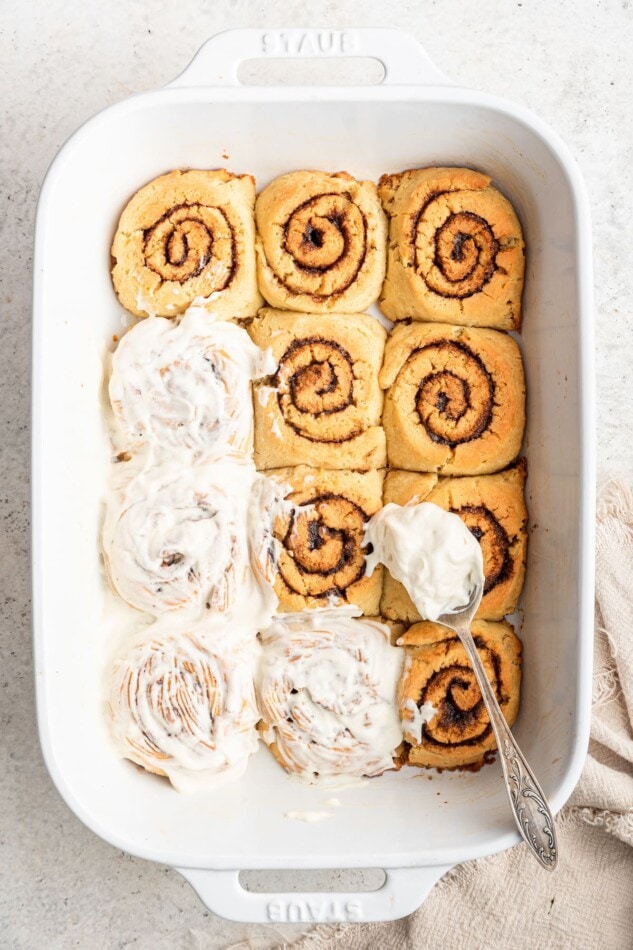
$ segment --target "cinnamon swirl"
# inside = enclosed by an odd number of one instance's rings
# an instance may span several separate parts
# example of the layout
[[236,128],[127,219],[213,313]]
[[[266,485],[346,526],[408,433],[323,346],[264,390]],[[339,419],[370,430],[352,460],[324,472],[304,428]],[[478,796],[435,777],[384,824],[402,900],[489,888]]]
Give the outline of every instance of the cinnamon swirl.
[[[527,470],[526,459],[521,459],[515,466],[500,473],[486,476],[443,479],[438,482],[437,477],[402,471],[390,471],[385,479],[384,502],[403,505],[424,500],[456,514],[462,519],[479,542],[482,550],[485,576],[484,593],[477,615],[478,619],[499,620],[515,610],[524,584],[527,547],[527,512],[524,493]],[[420,616],[404,587],[385,570],[381,610],[386,617],[408,622],[420,621]]]
[[255,637],[229,641],[215,636],[212,641],[206,638],[204,623],[174,631],[173,621],[160,621],[149,627],[147,639],[135,645],[115,663],[111,682],[109,710],[112,735],[121,754],[150,772],[167,776],[175,788],[181,791],[193,791],[236,778],[245,771],[249,756],[258,748],[256,724],[259,718],[255,700],[253,677],[261,649]]
[[114,589],[124,601],[134,608],[158,616],[169,611],[179,610],[195,615],[206,613],[208,618],[231,617],[239,600],[242,613],[245,605],[258,618],[262,598],[252,566],[248,519],[249,498],[256,475],[252,465],[227,462],[201,462],[184,466],[175,461],[143,468],[117,491],[107,507],[103,533],[103,550],[107,573]]
[[396,325],[387,340],[379,384],[387,391],[383,416],[389,462],[393,468],[457,475],[483,474],[500,470],[516,458],[520,450],[525,422],[525,381],[520,351],[516,342],[509,335],[493,330],[463,328],[449,325],[412,323]]
[[236,175],[224,170],[176,170],[150,181],[133,196],[122,213],[112,247],[114,287],[124,308],[139,316],[154,315],[173,316],[184,311],[196,298],[211,298],[214,314],[231,317],[253,316],[262,302],[257,290],[254,247],[255,234],[254,221],[255,182],[251,175]]
[[[397,641],[405,647],[406,657],[403,675],[398,689],[398,701],[406,740],[411,746],[408,752],[408,764],[436,768],[455,768],[484,763],[484,754],[497,747],[483,699],[465,651],[455,634],[442,625],[424,621],[413,626]],[[521,675],[521,643],[508,622],[492,623],[476,619],[473,624],[472,633],[487,676],[493,688],[506,721],[512,726],[519,710]]]
[[378,382],[386,333],[378,321],[365,314],[334,314],[326,315],[292,314],[266,309],[250,324],[249,332],[254,342],[263,350],[270,347],[278,366],[276,374],[268,380],[256,384],[254,395],[255,427],[255,463],[260,470],[304,463],[318,467],[364,470],[383,467],[386,461],[384,431],[379,427],[383,399]]
[[381,774],[385,770],[397,767],[402,738],[396,702],[396,690],[402,667],[402,651],[390,644],[388,628],[378,623],[356,617],[348,607],[325,611],[313,611],[281,617],[262,634],[263,662],[256,686],[262,722],[259,727],[264,740],[282,766],[307,784],[328,783]]
[[366,576],[364,533],[366,521],[381,507],[383,473],[376,471],[360,472],[323,470],[300,466],[296,468],[273,470],[270,474],[281,483],[289,486],[291,491],[286,497],[286,511],[275,520],[274,535],[278,543],[277,571],[274,585],[282,611],[296,611],[345,603],[357,605],[365,614],[377,614],[382,587],[382,572],[379,567],[371,577]]
[[295,171],[275,179],[257,198],[255,209],[257,228],[257,267],[259,287],[266,300],[273,306],[293,310],[320,313],[339,311],[350,313],[363,310],[378,298],[385,273],[387,227],[375,184],[369,181],[359,182],[345,172],[330,174],[317,171]]
[[521,300],[524,272],[524,245],[520,223],[509,201],[494,188],[488,175],[462,168],[425,168],[381,177],[379,193],[390,220],[390,246],[387,273],[380,304],[384,313],[393,320],[408,318],[518,331],[521,325]]
[[109,390],[110,399],[117,427],[114,440],[120,450],[136,449],[147,444],[170,449],[184,448],[219,456],[228,454],[249,455],[253,446],[253,418],[250,381],[274,370],[275,362],[255,346],[244,329],[231,322],[220,320],[202,308],[190,307],[179,322],[160,318],[150,318],[133,326],[121,340],[113,356]]

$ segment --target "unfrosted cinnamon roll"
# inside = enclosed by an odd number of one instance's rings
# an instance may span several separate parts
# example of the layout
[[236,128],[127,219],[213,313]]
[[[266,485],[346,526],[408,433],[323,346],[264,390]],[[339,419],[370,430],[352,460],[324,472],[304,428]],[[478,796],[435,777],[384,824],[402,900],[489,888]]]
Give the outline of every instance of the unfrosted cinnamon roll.
[[377,614],[382,586],[382,571],[380,565],[370,578],[366,574],[364,535],[366,522],[381,506],[383,473],[376,471],[365,472],[335,471],[299,466],[294,468],[272,470],[269,474],[292,490],[286,496],[284,509],[277,517],[273,531],[278,547],[275,586],[281,610],[293,611],[349,603],[357,606],[366,614]]
[[276,375],[254,386],[255,434],[255,459],[258,469],[268,469],[303,463],[317,467],[357,469],[379,468],[385,465],[385,439],[380,424],[383,397],[377,382],[386,334],[379,322],[365,314],[332,314],[325,316],[305,314],[291,314],[264,309],[248,328],[251,338],[262,350],[270,347],[278,366]]
[[250,454],[253,444],[253,420],[250,381],[275,370],[274,360],[253,344],[245,330],[236,324],[221,320],[201,308],[191,307],[178,323],[158,317],[149,318],[133,326],[121,340],[113,356],[109,393],[117,427],[115,441],[120,449],[135,449],[145,444],[171,449],[183,448],[220,456],[228,454]]
[[244,772],[249,757],[258,747],[256,724],[259,718],[254,694],[253,677],[259,657],[259,645],[255,637],[232,640],[206,637],[204,624],[175,631],[173,622],[160,621],[148,628],[146,640],[135,645],[114,664],[109,697],[109,711],[112,734],[121,754],[150,772],[168,776],[175,788],[182,791],[193,791],[235,778]]
[[255,475],[252,465],[226,462],[201,462],[184,467],[176,461],[159,465],[152,465],[140,471],[111,498],[107,508],[103,534],[103,549],[107,573],[116,592],[130,606],[157,616],[168,611],[181,610],[195,615],[206,613],[208,617],[230,617],[238,603],[258,616],[261,597],[251,563],[248,520],[249,500]]
[[[497,747],[485,705],[465,650],[454,633],[442,625],[424,621],[411,627],[397,642],[405,647],[406,656],[404,670],[398,692],[398,700],[406,741],[412,745],[408,752],[408,764],[440,768],[456,768],[483,763],[485,753]],[[493,623],[477,620],[473,622],[472,632],[477,649],[506,721],[512,726],[519,710],[521,675],[521,643],[508,622]]]
[[390,246],[386,279],[383,286],[380,307],[393,321],[408,318],[518,331],[521,325],[521,299],[524,271],[524,245],[520,223],[509,201],[493,187],[487,175],[464,168],[424,168],[381,177],[378,191],[390,219]]
[[455,475],[483,474],[500,470],[516,458],[520,450],[525,423],[525,383],[521,355],[517,343],[508,335],[494,330],[474,329],[438,324],[396,324],[387,341],[383,367],[380,373],[380,385],[387,391],[383,416],[390,465],[395,468]]
[[250,175],[236,175],[224,170],[175,170],[150,181],[133,196],[122,213],[112,247],[114,287],[124,307],[139,316],[153,315],[172,316],[182,312],[197,298],[212,298],[212,307],[215,314],[231,317],[253,316],[262,302],[256,286],[254,243],[255,236],[254,219],[255,181]]
[[385,272],[387,227],[374,182],[357,182],[345,172],[330,174],[317,171],[294,171],[277,178],[261,192],[256,201],[257,243],[257,264],[259,287],[266,300],[273,306],[293,310],[320,313],[335,311],[351,313],[363,310],[378,298]]
[[388,628],[376,622],[358,618],[347,608],[288,615],[278,619],[262,634],[263,656],[261,671],[256,686],[262,722],[260,726],[262,737],[282,766],[305,783],[332,782],[382,774],[385,770],[397,767],[402,735],[396,704],[396,690],[402,667],[402,651],[391,645]]
[[[499,620],[515,610],[523,587],[527,550],[527,512],[524,493],[527,470],[526,459],[521,459],[515,466],[493,475],[438,480],[437,476],[391,470],[385,478],[384,502],[405,505],[411,502],[431,502],[459,516],[478,540],[482,550],[485,580],[483,597],[476,616],[480,619]],[[385,571],[381,610],[386,617],[409,622],[420,621],[420,615],[403,585]]]

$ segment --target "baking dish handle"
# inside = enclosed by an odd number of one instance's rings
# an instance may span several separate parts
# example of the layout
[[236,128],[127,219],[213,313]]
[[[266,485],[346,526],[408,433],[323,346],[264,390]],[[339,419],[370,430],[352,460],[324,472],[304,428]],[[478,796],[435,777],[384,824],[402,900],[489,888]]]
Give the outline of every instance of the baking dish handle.
[[345,30],[288,29],[284,30],[234,29],[217,34],[206,41],[186,68],[168,87],[239,86],[238,69],[243,62],[254,59],[299,58],[299,59],[364,57],[378,60],[384,67],[383,84],[450,85],[450,81],[436,67],[424,49],[412,35],[404,31],[389,29],[361,28]]
[[373,892],[256,893],[244,890],[239,881],[239,871],[230,870],[222,871],[178,868],[179,873],[190,883],[208,909],[218,916],[235,921],[251,923],[285,923],[362,922],[395,920],[410,914],[422,904],[436,882],[449,870],[451,866],[418,868],[402,868],[385,870],[386,878],[381,888]]

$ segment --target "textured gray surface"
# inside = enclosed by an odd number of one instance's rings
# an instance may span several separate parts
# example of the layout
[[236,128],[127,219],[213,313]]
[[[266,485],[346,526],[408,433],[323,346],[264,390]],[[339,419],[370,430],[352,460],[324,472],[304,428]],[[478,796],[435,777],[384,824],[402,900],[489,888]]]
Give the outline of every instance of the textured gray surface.
[[[68,135],[92,113],[135,92],[155,88],[179,73],[205,38],[222,29],[238,26],[392,26],[410,30],[424,43],[438,66],[459,83],[503,95],[532,108],[559,131],[575,153],[589,186],[593,214],[596,274],[599,468],[604,471],[632,469],[633,429],[626,389],[633,352],[631,304],[633,263],[628,229],[633,213],[633,115],[630,108],[633,13],[627,1],[609,0],[534,0],[518,3],[406,0],[397,4],[351,0],[323,3],[316,20],[295,0],[269,0],[267,4],[242,0],[158,0],[134,6],[120,0],[72,4],[65,0],[36,0],[19,6],[5,0],[0,7],[3,201],[0,261],[3,331],[0,352],[0,410],[2,429],[0,464],[2,627],[0,809],[0,945],[15,948],[47,947],[224,948],[250,937],[252,946],[267,947],[279,941],[279,932],[225,923],[207,914],[191,889],[171,870],[132,859],[100,841],[74,818],[55,792],[42,763],[35,728],[31,665],[28,550],[29,510],[29,375],[31,248],[37,192],[47,166]],[[334,63],[330,80],[344,76]],[[72,280],[72,252],[69,248],[68,279]],[[289,940],[298,929],[288,927],[283,936]]]

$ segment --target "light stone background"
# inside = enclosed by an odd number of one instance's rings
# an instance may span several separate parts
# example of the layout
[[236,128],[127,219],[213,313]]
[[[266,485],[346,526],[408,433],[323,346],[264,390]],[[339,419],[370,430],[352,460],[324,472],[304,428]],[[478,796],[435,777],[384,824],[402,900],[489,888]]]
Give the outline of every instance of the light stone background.
[[[401,0],[397,3],[366,0],[331,0],[309,7],[294,0],[187,0],[134,3],[127,0],[33,0],[22,4],[1,0],[0,81],[3,214],[0,220],[2,335],[0,342],[0,470],[2,619],[0,811],[0,946],[14,948],[224,948],[250,937],[253,946],[267,947],[279,941],[279,932],[224,922],[207,913],[190,887],[172,870],[131,858],[101,841],[79,823],[59,798],[42,763],[35,726],[32,682],[29,595],[29,368],[32,243],[36,199],[45,170],[65,139],[91,114],[138,91],[155,89],[178,74],[207,37],[228,27],[389,26],[410,30],[423,42],[440,69],[461,84],[505,96],[531,108],[560,132],[575,154],[589,186],[594,226],[597,329],[598,461],[600,471],[630,471],[633,460],[633,420],[631,416],[633,245],[633,112],[631,108],[633,16],[628,0],[527,0],[523,1]],[[345,79],[344,67],[330,61],[326,76],[331,82]],[[290,941],[299,928],[287,926],[282,937]],[[68,280],[72,280],[72,248],[68,250]]]

